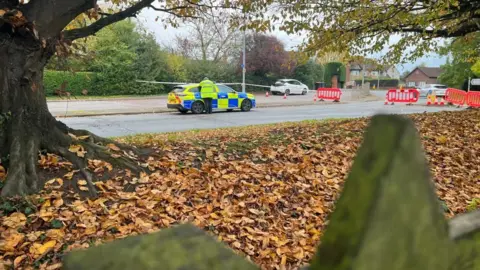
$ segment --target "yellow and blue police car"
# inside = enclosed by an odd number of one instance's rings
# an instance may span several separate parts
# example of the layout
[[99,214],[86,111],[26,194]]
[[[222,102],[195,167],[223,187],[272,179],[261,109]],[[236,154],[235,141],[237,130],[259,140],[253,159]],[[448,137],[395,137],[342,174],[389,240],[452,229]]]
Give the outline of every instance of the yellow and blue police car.
[[[199,90],[199,84],[187,84],[185,85],[181,85],[175,86],[173,90],[168,95],[167,108],[171,109],[175,109],[182,113],[186,113],[190,111],[195,114],[200,114],[206,109]],[[256,107],[255,95],[248,93],[238,92],[228,86],[221,84],[215,84],[215,93],[213,94],[212,105],[212,109],[217,110],[224,110],[231,111],[235,109],[239,109],[243,111],[250,111],[251,109]]]

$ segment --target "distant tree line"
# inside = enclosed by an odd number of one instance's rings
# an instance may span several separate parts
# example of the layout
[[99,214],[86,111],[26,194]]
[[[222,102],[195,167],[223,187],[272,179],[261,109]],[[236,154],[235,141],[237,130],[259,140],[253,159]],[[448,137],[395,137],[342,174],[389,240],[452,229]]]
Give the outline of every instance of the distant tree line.
[[[238,31],[219,21],[193,20],[186,24],[192,29],[187,35],[175,37],[169,45],[159,45],[153,34],[149,33],[145,28],[131,20],[125,20],[104,28],[94,37],[90,37],[86,40],[76,41],[69,57],[54,57],[46,67],[44,82],[47,95],[54,95],[64,81],[68,82],[65,90],[79,96],[87,90],[88,95],[144,95],[165,93],[171,89],[171,85],[137,83],[137,80],[178,82],[200,82],[205,76],[217,82],[241,82],[242,41]],[[286,51],[284,45],[276,37],[257,33],[246,36],[246,81],[253,84],[270,85],[280,78],[293,78],[301,81],[313,89],[315,82],[323,80],[323,67],[314,60],[306,58],[297,52]],[[247,90],[266,90],[261,88],[255,89],[251,88]],[[217,30],[204,31],[208,28]]]
[[[468,78],[480,78],[480,32],[471,33],[463,37],[456,38],[450,41],[447,45],[440,49],[440,53],[445,56],[447,56],[447,62],[442,66],[443,72],[439,78],[440,82],[451,87],[467,90],[468,86]],[[480,86],[470,86],[476,90],[480,90]]]

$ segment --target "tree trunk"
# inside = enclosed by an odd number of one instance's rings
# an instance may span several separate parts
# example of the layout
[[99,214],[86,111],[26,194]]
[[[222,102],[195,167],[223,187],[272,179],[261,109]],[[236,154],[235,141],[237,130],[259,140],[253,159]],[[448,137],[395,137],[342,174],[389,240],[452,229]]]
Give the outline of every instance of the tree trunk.
[[0,33],[0,40],[0,90],[0,156],[2,163],[6,165],[8,173],[6,183],[2,191],[2,195],[24,195],[38,190],[38,178],[36,174],[36,168],[38,157],[38,152],[40,145],[45,144],[51,133],[55,131],[55,120],[49,113],[42,84],[43,76],[43,68],[51,54],[44,49],[40,43],[34,39],[13,33]]
[[[86,158],[113,159],[106,148],[100,144],[105,143],[111,143],[111,141],[98,137],[86,131],[78,131],[70,129],[51,115],[48,109],[43,84],[43,70],[48,60],[53,54],[54,46],[42,46],[42,43],[30,35],[22,35],[14,33],[0,32],[0,162],[7,170],[7,178],[1,193],[2,196],[24,195],[33,193],[44,187],[37,176],[37,166],[40,148],[69,159],[84,174],[89,186],[91,195],[95,196],[95,190],[86,167],[86,160],[67,150],[72,143],[81,145],[89,152]],[[133,170],[139,167],[135,163],[124,158],[116,159],[111,162],[125,166]],[[89,135],[88,141],[78,141],[68,134]]]

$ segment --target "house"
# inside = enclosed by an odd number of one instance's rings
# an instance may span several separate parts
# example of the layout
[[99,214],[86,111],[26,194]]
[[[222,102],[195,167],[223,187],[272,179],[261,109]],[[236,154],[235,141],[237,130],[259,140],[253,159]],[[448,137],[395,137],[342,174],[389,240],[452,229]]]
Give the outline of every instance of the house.
[[400,74],[398,70],[395,66],[389,66],[385,68],[377,68],[377,66],[373,64],[367,63],[369,64],[362,64],[351,62],[347,68],[347,74],[349,74],[347,81],[351,81],[358,80],[362,79],[363,75],[366,78],[377,78],[380,76],[381,78],[400,79]]
[[438,78],[443,71],[441,68],[437,67],[417,67],[404,78],[407,87],[422,87],[426,85],[427,84],[435,84],[439,83]]
[[387,68],[384,74],[384,76],[394,79],[400,79],[400,73],[398,69],[394,66],[392,65]]

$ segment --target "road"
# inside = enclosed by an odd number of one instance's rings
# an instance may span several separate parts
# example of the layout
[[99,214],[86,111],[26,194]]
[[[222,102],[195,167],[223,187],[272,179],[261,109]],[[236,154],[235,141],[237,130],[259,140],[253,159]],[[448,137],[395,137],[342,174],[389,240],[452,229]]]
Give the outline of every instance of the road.
[[[49,101],[48,106],[51,113],[56,116],[99,115],[129,113],[152,113],[168,111],[166,97],[157,97],[130,99],[127,98],[123,99],[99,100],[71,100],[67,102],[66,100]],[[283,96],[271,96],[267,98],[264,94],[256,94],[257,104],[265,106],[274,105],[280,106],[285,105],[300,105],[311,104],[313,101],[313,93],[304,96],[300,95],[295,95],[287,97],[287,99],[283,99]]]
[[[55,116],[89,116],[115,114],[133,114],[156,113],[167,111],[166,97],[152,96],[154,97],[136,98],[124,98],[105,100],[72,100],[68,101],[64,100],[49,101],[48,106],[51,113]],[[285,99],[281,96],[271,96],[267,97],[262,93],[255,94],[258,107],[264,107],[293,106],[308,105],[313,104],[313,99],[314,93],[313,91],[306,95],[295,95],[289,96]],[[359,90],[344,90],[341,101],[346,102],[358,101],[366,98],[373,99],[365,93]]]
[[258,108],[248,112],[219,112],[208,115],[194,115],[190,114],[184,115],[175,112],[171,113],[153,114],[123,115],[78,117],[59,119],[73,128],[82,129],[87,129],[101,136],[120,136],[137,134],[142,133],[151,133],[181,131],[192,129],[207,129],[238,126],[252,125],[293,121],[299,121],[313,119],[346,118],[362,117],[371,116],[377,113],[402,114],[428,112],[436,112],[444,110],[461,110],[453,107],[435,107],[398,105],[386,106],[381,102],[376,101],[374,102],[361,102],[341,104],[315,105],[284,107]]

